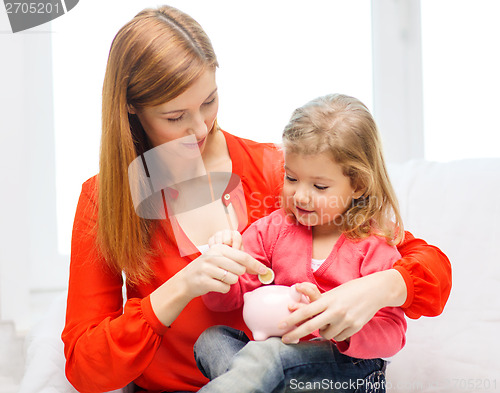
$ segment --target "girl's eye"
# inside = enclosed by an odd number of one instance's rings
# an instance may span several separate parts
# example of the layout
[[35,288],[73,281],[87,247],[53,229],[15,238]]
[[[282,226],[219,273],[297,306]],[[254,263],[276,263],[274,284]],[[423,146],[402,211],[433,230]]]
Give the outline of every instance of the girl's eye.
[[290,182],[294,182],[297,181],[297,180],[293,178],[288,175],[285,175],[286,180]]
[[181,114],[181,115],[175,118],[170,118],[166,119],[170,122],[174,122],[179,121],[184,117],[184,114]]
[[329,188],[328,186],[314,185],[315,188],[319,190],[323,191]]

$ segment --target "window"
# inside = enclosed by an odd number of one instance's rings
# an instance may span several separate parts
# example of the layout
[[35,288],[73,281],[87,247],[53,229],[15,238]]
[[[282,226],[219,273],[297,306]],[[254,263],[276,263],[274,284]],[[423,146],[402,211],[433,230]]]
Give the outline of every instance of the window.
[[424,116],[425,144],[425,155],[427,159],[439,161],[478,157],[500,157],[500,128],[497,115],[500,104],[500,52],[498,48],[500,4],[497,0],[439,0],[439,1],[421,1]]

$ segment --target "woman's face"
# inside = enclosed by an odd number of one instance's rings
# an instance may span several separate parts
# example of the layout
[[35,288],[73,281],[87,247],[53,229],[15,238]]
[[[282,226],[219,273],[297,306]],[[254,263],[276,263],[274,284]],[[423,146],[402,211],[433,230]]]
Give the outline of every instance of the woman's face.
[[202,154],[206,146],[207,137],[214,124],[218,110],[218,96],[215,78],[215,70],[207,70],[183,93],[170,101],[157,106],[141,108],[130,108],[129,112],[137,115],[150,141],[154,147],[179,139],[179,148],[191,150]]

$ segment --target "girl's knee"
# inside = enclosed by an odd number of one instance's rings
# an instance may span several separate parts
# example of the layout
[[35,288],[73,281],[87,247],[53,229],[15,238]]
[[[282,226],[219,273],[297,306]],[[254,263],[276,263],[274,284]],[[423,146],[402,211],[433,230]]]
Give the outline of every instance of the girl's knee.
[[204,331],[199,337],[194,346],[194,356],[198,367],[204,375],[211,379],[215,378],[225,371],[229,366],[233,358],[245,345],[249,341],[245,333],[239,330],[225,326],[212,326]]

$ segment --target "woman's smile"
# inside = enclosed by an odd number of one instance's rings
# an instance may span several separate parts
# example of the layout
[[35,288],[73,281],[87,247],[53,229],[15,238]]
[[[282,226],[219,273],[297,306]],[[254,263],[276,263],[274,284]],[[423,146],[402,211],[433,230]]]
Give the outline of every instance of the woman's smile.
[[189,149],[198,149],[202,150],[202,148],[205,142],[207,137],[205,136],[200,140],[196,142],[190,143],[182,143],[183,146]]

